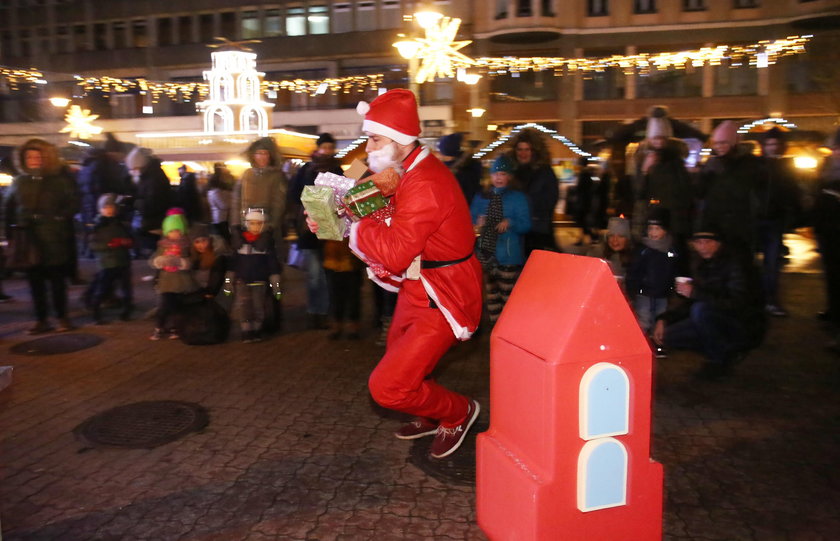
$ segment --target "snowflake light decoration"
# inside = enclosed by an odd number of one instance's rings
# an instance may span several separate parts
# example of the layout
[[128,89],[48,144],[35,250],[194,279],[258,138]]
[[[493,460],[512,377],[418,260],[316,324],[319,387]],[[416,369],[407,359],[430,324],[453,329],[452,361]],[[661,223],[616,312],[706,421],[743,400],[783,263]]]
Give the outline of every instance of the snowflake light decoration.
[[104,131],[102,127],[92,125],[94,121],[99,118],[99,115],[92,115],[88,109],[82,109],[77,105],[72,105],[65,117],[67,124],[59,133],[69,133],[70,137],[74,137],[80,139],[90,139],[93,135],[97,135]]
[[463,67],[475,64],[473,59],[458,51],[472,42],[471,40],[455,40],[461,22],[459,18],[442,17],[435,23],[425,27],[425,37],[415,39],[419,46],[415,56],[421,60],[420,66],[415,76],[415,81],[419,84],[432,80],[436,77],[455,77],[455,67]]

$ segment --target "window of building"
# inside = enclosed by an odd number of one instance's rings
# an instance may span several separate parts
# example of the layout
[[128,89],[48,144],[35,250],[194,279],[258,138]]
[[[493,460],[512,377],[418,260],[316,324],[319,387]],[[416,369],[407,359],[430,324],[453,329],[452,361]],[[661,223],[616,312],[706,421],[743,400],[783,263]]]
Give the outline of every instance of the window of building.
[[131,22],[132,27],[133,47],[148,47],[148,34],[147,21],[140,19]]
[[592,17],[601,16],[606,16],[609,14],[608,5],[608,0],[588,0],[588,16]]
[[106,23],[96,23],[93,28],[94,50],[102,51],[108,49],[107,39],[106,32]]
[[624,96],[624,90],[626,83],[626,78],[622,70],[615,68],[608,68],[600,72],[591,72],[584,74],[583,83],[583,100],[599,100],[622,99]]
[[244,39],[256,38],[261,36],[261,31],[260,27],[259,14],[255,9],[250,11],[243,11],[241,14],[241,37]]
[[545,17],[552,17],[556,15],[552,7],[553,0],[541,0],[541,15]]
[[220,28],[219,26],[220,35],[232,40],[236,39],[237,30],[236,25],[236,13],[232,11],[225,11],[220,14],[219,18]]
[[715,95],[721,96],[744,95],[756,95],[758,91],[758,69],[752,67],[747,63],[736,66],[715,66]]
[[528,17],[532,16],[531,0],[515,0],[516,4],[516,17]]
[[308,7],[308,14],[307,19],[309,31],[310,34],[329,34],[329,15],[328,8],[323,5],[317,5]]
[[[7,59],[14,56],[13,43],[12,35],[10,31],[3,31],[0,35],[0,57]],[[65,31],[66,33],[66,26]]]
[[641,14],[656,13],[656,0],[634,0],[634,12],[637,14]]
[[340,33],[353,31],[352,10],[352,5],[348,2],[339,2],[332,5],[332,14],[333,32]]
[[177,34],[179,43],[193,43],[192,22],[192,16],[181,16],[177,18]]
[[707,9],[706,0],[683,0],[683,11],[702,11]]
[[115,21],[112,23],[113,41],[113,48],[120,49],[129,47],[127,32],[127,25],[125,21]]
[[629,413],[630,383],[626,372],[620,367],[611,363],[601,362],[590,367],[581,379],[579,393],[580,391],[579,437],[586,441],[611,436],[626,435],[629,431]]
[[357,3],[356,6],[357,11],[356,15],[355,30],[358,31],[364,31],[375,30],[377,26],[375,11],[375,4],[373,1],[365,0]]
[[213,15],[208,13],[199,15],[198,25],[199,23],[199,38],[202,43],[208,43],[212,41],[215,36],[214,27]]
[[577,489],[577,503],[578,509],[585,512],[626,505],[627,497],[628,467],[628,455],[625,447],[621,442],[613,438],[601,438],[595,440],[587,441],[580,453],[578,462]]
[[400,4],[399,0],[383,0],[381,7],[381,19],[383,28],[399,28],[402,24],[402,16],[400,10]]
[[496,12],[495,19],[497,20],[504,19],[508,17],[508,0],[496,0]]
[[640,73],[635,77],[636,87],[636,97],[642,98],[698,97],[702,95],[702,70],[698,69],[671,69],[673,70],[658,71],[645,74]]
[[497,76],[490,79],[491,89],[491,100],[495,102],[531,102],[556,100],[558,96],[557,91],[557,82],[552,72],[548,71],[538,72],[527,71],[523,72]]
[[157,44],[160,46],[168,46],[173,44],[173,28],[172,19],[169,17],[164,17],[156,20],[157,28]]
[[286,34],[290,36],[300,36],[306,34],[306,17],[304,8],[300,7],[293,8],[288,8],[286,16]]
[[281,12],[279,9],[269,9],[265,11],[264,24],[264,36],[270,37],[273,36],[279,36],[283,34],[283,30]]
[[756,8],[760,6],[759,0],[733,0],[733,6],[735,9],[750,8]]
[[20,44],[20,48],[21,56],[26,57],[30,56],[32,54],[31,39],[31,35],[29,29],[21,29],[18,34]]
[[77,51],[87,50],[86,26],[82,24],[73,25],[73,37],[74,49]]

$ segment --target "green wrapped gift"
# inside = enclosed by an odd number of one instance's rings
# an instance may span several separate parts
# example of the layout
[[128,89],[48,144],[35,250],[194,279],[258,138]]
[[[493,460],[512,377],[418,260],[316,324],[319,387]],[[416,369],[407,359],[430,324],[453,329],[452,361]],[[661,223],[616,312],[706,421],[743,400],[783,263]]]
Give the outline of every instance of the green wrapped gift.
[[310,218],[318,223],[317,238],[324,240],[335,240],[340,241],[344,239],[346,228],[346,221],[337,215],[337,206],[335,201],[333,188],[328,186],[306,185],[301,195],[301,201]]
[[345,207],[357,217],[365,217],[387,205],[387,201],[381,192],[372,181],[366,181],[355,186],[347,191],[343,199]]

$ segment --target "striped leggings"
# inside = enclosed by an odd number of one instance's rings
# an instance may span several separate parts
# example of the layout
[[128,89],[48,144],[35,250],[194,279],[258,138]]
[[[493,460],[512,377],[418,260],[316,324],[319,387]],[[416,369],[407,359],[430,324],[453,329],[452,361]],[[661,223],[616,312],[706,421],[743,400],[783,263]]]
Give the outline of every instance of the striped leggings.
[[493,265],[484,267],[485,296],[488,318],[491,324],[496,322],[501,313],[520,274],[522,269],[522,265]]

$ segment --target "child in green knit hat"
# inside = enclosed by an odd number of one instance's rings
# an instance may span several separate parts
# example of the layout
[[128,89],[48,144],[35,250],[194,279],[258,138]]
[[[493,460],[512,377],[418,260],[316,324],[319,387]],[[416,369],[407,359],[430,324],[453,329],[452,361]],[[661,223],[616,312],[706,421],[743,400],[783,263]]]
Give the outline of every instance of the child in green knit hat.
[[163,237],[158,243],[157,250],[150,260],[150,265],[159,271],[157,280],[158,302],[156,317],[156,327],[149,340],[160,340],[167,331],[170,339],[179,339],[179,333],[171,320],[182,307],[184,296],[199,289],[192,276],[189,254],[189,242],[187,235],[188,224],[182,210],[178,208],[169,209],[162,223]]

